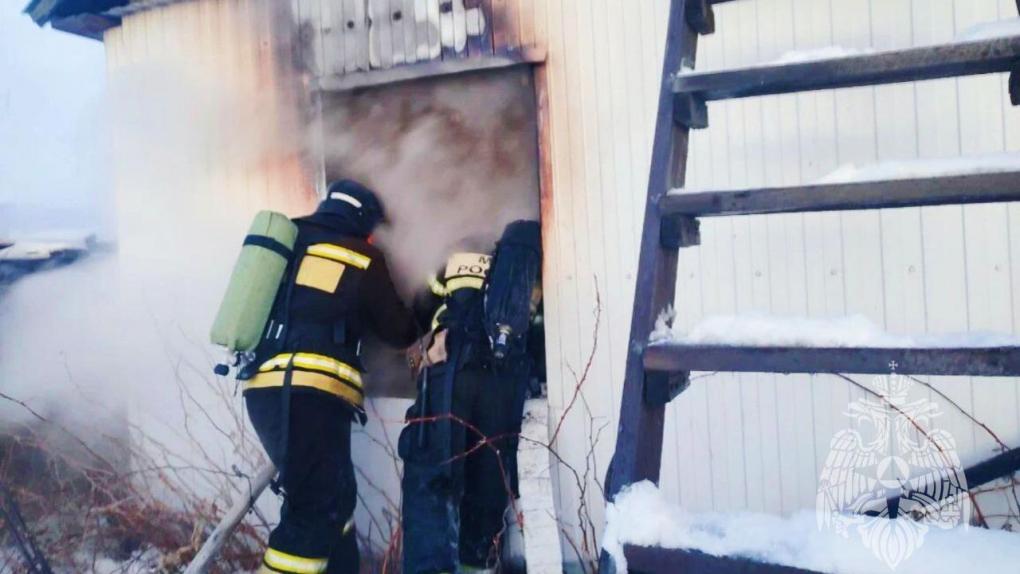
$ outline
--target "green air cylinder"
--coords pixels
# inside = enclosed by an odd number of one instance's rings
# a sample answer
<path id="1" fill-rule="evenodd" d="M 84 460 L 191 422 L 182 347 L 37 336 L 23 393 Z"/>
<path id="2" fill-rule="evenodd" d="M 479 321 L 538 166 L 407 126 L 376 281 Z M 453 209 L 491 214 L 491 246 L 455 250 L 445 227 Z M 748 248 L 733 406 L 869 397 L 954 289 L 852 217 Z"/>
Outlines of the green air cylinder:
<path id="1" fill-rule="evenodd" d="M 270 211 L 261 211 L 255 217 L 233 270 L 228 287 L 211 330 L 211 342 L 225 347 L 232 352 L 248 352 L 254 349 L 263 333 L 270 315 L 275 298 L 285 276 L 298 231 L 296 225 L 284 215 Z"/>

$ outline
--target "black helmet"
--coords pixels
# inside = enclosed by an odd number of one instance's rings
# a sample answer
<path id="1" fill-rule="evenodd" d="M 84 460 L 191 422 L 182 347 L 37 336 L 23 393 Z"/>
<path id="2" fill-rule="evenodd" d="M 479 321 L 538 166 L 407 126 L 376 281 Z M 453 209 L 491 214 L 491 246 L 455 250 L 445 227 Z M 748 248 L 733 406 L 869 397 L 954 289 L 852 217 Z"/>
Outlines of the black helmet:
<path id="1" fill-rule="evenodd" d="M 321 201 L 315 214 L 329 214 L 349 217 L 353 215 L 357 218 L 359 223 L 369 231 L 385 220 L 385 214 L 382 203 L 373 191 L 361 184 L 352 180 L 345 179 L 332 182 L 328 187 L 326 198 Z"/>

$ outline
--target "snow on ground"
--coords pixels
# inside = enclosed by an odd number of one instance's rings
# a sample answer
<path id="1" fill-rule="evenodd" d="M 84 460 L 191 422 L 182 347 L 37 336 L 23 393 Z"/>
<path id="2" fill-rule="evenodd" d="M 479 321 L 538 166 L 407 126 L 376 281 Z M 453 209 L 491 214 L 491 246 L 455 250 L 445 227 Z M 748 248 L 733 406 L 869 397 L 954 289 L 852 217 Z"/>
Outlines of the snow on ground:
<path id="1" fill-rule="evenodd" d="M 967 156 L 882 162 L 859 167 L 853 164 L 846 164 L 818 180 L 817 184 L 831 184 L 867 181 L 892 180 L 957 175 L 966 175 L 1020 171 L 1020 153 L 996 153 Z"/>
<path id="2" fill-rule="evenodd" d="M 863 315 L 827 318 L 782 317 L 759 313 L 730 316 L 713 316 L 705 318 L 688 331 L 668 325 L 672 311 L 667 311 L 659 317 L 649 340 L 653 343 L 665 343 L 699 345 L 838 347 L 979 347 L 1020 346 L 1020 338 L 1012 335 L 980 332 L 945 334 L 926 334 L 910 336 L 888 334 Z"/>
<path id="3" fill-rule="evenodd" d="M 604 547 L 616 560 L 618 571 L 625 572 L 627 564 L 622 552 L 625 544 L 695 549 L 714 556 L 736 556 L 834 574 L 892 571 L 855 537 L 844 538 L 832 531 L 820 531 L 816 525 L 816 514 L 811 511 L 800 511 L 789 518 L 755 513 L 715 513 L 691 514 L 670 503 L 653 483 L 645 481 L 630 486 L 618 495 L 615 502 L 608 505 Z M 1015 572 L 1020 561 L 1020 538 L 1016 533 L 959 527 L 947 530 L 930 529 L 920 548 L 896 568 L 896 574 L 954 574 L 973 571 L 979 562 L 981 572 Z"/>
<path id="4" fill-rule="evenodd" d="M 957 36 L 956 40 L 961 42 L 985 40 L 995 38 L 1010 36 L 1020 36 L 1020 18 L 1013 18 L 996 21 L 982 23 L 969 28 Z"/>

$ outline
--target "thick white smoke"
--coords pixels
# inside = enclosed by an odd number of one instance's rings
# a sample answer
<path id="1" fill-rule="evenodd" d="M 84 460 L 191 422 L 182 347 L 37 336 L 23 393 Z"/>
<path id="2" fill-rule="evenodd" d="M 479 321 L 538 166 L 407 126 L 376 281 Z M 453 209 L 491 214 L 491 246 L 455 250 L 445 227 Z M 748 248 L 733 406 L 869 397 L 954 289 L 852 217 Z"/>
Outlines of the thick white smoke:
<path id="1" fill-rule="evenodd" d="M 245 425 L 242 401 L 233 381 L 212 376 L 211 366 L 220 359 L 208 343 L 208 332 L 250 219 L 258 209 L 274 209 L 294 216 L 309 212 L 316 201 L 308 157 L 323 155 L 328 178 L 352 177 L 379 191 L 387 206 L 392 224 L 377 236 L 408 296 L 464 240 L 491 246 L 509 221 L 539 216 L 533 91 L 527 71 L 435 80 L 325 98 L 322 136 L 292 92 L 298 78 L 279 78 L 280 91 L 259 83 L 260 69 L 238 69 L 237 54 L 202 53 L 202 66 L 185 52 L 171 51 L 112 66 L 105 106 L 94 146 L 109 146 L 113 177 L 102 184 L 116 190 L 117 252 L 23 279 L 0 297 L 0 391 L 25 400 L 95 445 L 111 434 L 144 433 L 146 447 L 173 465 L 249 469 L 262 451 Z M 356 439 L 355 460 L 366 471 L 362 490 L 373 500 L 371 483 L 393 492 L 397 471 L 376 444 L 396 439 L 404 401 L 377 402 L 379 416 L 367 429 L 372 437 Z M 195 471 L 183 475 L 209 494 L 223 493 L 224 478 Z M 8 404 L 0 413 L 6 423 L 20 424 L 32 418 L 22 408 Z M 407 370 L 389 363 L 394 370 L 373 372 L 374 380 L 393 379 L 407 386 Z"/>
<path id="2" fill-rule="evenodd" d="M 326 174 L 331 177 L 351 177 L 364 181 L 382 196 L 393 224 L 379 232 L 381 245 L 387 250 L 402 284 L 408 292 L 421 287 L 428 274 L 435 271 L 451 252 L 468 243 L 493 246 L 507 223 L 517 219 L 537 219 L 539 212 L 536 118 L 530 72 L 523 70 L 414 82 L 325 99 L 324 106 Z"/>
<path id="3" fill-rule="evenodd" d="M 233 381 L 214 377 L 210 367 L 220 359 L 208 343 L 208 331 L 250 218 L 260 209 L 276 209 L 296 216 L 314 206 L 314 193 L 303 172 L 303 124 L 284 96 L 269 90 L 251 90 L 249 83 L 170 56 L 112 67 L 102 109 L 96 111 L 97 130 L 89 145 L 108 150 L 111 177 L 102 182 L 116 197 L 116 253 L 93 256 L 69 267 L 28 276 L 15 283 L 0 299 L 0 389 L 62 424 L 93 446 L 127 439 L 127 428 L 135 429 L 130 438 L 170 465 L 230 469 L 234 463 L 250 471 L 261 451 L 245 428 L 242 401 Z M 5 423 L 21 425 L 35 418 L 25 409 L 7 402 L 1 406 Z M 223 477 L 199 473 L 194 478 L 195 489 L 211 494 L 222 486 Z"/>

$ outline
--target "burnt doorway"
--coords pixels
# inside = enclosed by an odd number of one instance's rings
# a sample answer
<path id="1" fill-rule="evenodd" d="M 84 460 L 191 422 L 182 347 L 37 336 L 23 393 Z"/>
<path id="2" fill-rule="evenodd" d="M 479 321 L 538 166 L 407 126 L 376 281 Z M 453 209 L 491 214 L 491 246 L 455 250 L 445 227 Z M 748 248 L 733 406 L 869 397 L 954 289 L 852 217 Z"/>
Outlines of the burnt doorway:
<path id="1" fill-rule="evenodd" d="M 342 177 L 358 179 L 376 190 L 386 204 L 390 225 L 378 234 L 377 242 L 384 250 L 401 292 L 408 301 L 462 241 L 494 245 L 506 224 L 517 219 L 538 219 L 540 208 L 538 135 L 534 82 L 531 67 L 523 67 L 440 77 L 323 95 L 323 147 L 327 182 Z M 369 396 L 413 397 L 415 388 L 402 354 L 367 341 L 364 356 L 368 372 L 366 386 Z"/>

